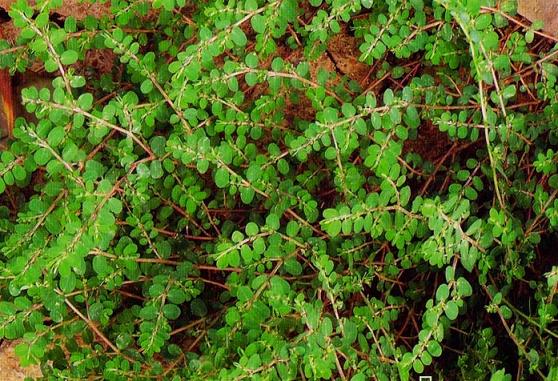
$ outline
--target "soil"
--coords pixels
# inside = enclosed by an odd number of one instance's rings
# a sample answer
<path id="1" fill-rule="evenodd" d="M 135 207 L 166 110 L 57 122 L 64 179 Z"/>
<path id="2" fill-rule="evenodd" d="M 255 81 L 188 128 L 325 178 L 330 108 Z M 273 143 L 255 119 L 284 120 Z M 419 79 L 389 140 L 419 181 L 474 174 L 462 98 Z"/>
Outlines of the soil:
<path id="1" fill-rule="evenodd" d="M 371 67 L 368 65 L 358 60 L 360 53 L 359 48 L 360 42 L 350 34 L 347 25 L 343 25 L 341 32 L 332 37 L 328 44 L 327 54 L 338 72 L 347 76 L 351 79 L 356 81 L 362 85 L 363 87 L 368 79 Z"/>
<path id="2" fill-rule="evenodd" d="M 78 0 L 64 0 L 63 6 L 56 10 L 56 13 L 64 17 L 72 16 L 78 19 L 82 19 L 89 15 L 97 18 L 110 15 L 110 1 L 106 1 L 102 3 L 98 1 L 91 3 Z M 11 0 L 0 0 L 0 7 L 7 11 L 15 1 Z M 30 0 L 29 3 L 31 4 L 35 3 L 35 0 Z"/>
<path id="3" fill-rule="evenodd" d="M 353 36 L 350 33 L 346 24 L 339 33 L 331 38 L 328 44 L 326 51 L 315 60 L 311 62 L 310 69 L 310 79 L 315 82 L 319 71 L 324 70 L 332 73 L 336 73 L 340 76 L 346 75 L 348 78 L 357 82 L 364 88 L 368 87 L 370 66 L 358 61 L 359 54 L 359 41 Z M 299 102 L 291 102 L 287 99 L 287 106 L 285 109 L 285 116 L 288 121 L 299 119 L 311 121 L 315 118 L 315 112 L 309 101 L 306 97 L 300 97 Z M 282 56 L 287 56 L 288 61 L 295 65 L 303 59 L 303 53 L 300 49 L 286 54 L 278 54 Z M 329 88 L 332 89 L 338 83 L 338 79 L 330 81 Z"/>
<path id="4" fill-rule="evenodd" d="M 19 343 L 16 341 L 4 341 L 0 346 L 0 379 L 3 381 L 19 381 L 23 380 L 27 377 L 37 378 L 42 376 L 41 372 L 38 366 L 32 366 L 24 368 L 20 367 L 19 361 L 14 352 L 14 348 Z"/>
<path id="5" fill-rule="evenodd" d="M 546 0 L 518 0 L 518 13 L 532 22 L 539 20 L 544 22 L 544 31 L 558 37 L 558 2 Z"/>
<path id="6" fill-rule="evenodd" d="M 424 121 L 418 128 L 416 139 L 409 139 L 404 142 L 403 151 L 406 152 L 413 152 L 418 154 L 425 160 L 433 162 L 444 155 L 453 144 L 446 133 L 440 131 L 438 127 L 429 121 Z"/>

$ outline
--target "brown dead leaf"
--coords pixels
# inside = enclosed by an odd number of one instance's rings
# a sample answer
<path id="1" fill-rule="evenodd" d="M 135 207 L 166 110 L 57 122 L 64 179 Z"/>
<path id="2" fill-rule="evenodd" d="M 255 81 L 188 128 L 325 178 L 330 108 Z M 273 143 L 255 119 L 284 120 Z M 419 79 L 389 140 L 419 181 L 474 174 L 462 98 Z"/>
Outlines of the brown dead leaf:
<path id="1" fill-rule="evenodd" d="M 19 29 L 15 27 L 11 21 L 7 21 L 0 24 L 0 38 L 8 40 L 10 43 L 14 43 L 18 36 L 20 32 L 20 30 Z"/>

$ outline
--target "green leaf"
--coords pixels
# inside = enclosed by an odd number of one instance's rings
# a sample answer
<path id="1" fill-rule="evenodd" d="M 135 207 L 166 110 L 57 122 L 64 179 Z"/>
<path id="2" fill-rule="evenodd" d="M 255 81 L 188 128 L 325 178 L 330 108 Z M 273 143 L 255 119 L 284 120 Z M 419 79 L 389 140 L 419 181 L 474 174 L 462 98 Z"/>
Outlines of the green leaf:
<path id="1" fill-rule="evenodd" d="M 437 301 L 441 301 L 446 300 L 449 296 L 449 288 L 447 284 L 443 283 L 438 287 L 438 288 L 436 292 L 436 299 Z"/>
<path id="2" fill-rule="evenodd" d="M 109 273 L 111 269 L 110 268 L 108 264 L 107 259 L 103 256 L 98 255 L 93 258 L 93 269 L 98 275 L 102 276 Z"/>
<path id="3" fill-rule="evenodd" d="M 147 305 L 141 309 L 140 314 L 139 314 L 142 319 L 148 320 L 152 320 L 156 318 L 157 316 L 157 308 L 153 305 Z"/>
<path id="4" fill-rule="evenodd" d="M 190 303 L 190 307 L 193 314 L 198 317 L 203 317 L 207 315 L 208 311 L 207 307 L 204 301 L 198 298 L 196 298 Z"/>
<path id="5" fill-rule="evenodd" d="M 232 250 L 227 256 L 227 258 L 229 266 L 234 267 L 238 267 L 240 264 L 240 256 L 237 250 Z"/>
<path id="6" fill-rule="evenodd" d="M 373 6 L 374 2 L 374 0 L 361 0 L 361 3 L 363 7 L 369 9 Z"/>
<path id="7" fill-rule="evenodd" d="M 260 34 L 265 32 L 266 30 L 266 20 L 264 16 L 257 14 L 259 15 L 254 15 L 251 19 L 251 25 L 255 32 Z"/>
<path id="8" fill-rule="evenodd" d="M 450 320 L 454 320 L 458 317 L 459 309 L 456 302 L 452 300 L 450 300 L 445 304 L 444 309 L 444 311 L 446 315 Z"/>
<path id="9" fill-rule="evenodd" d="M 19 165 L 15 165 L 12 170 L 12 173 L 16 181 L 22 181 L 26 179 L 27 175 L 27 173 L 23 167 Z"/>
<path id="10" fill-rule="evenodd" d="M 505 373 L 505 369 L 501 369 L 492 374 L 490 381 L 506 381 L 512 379 Z"/>
<path id="11" fill-rule="evenodd" d="M 358 326 L 354 322 L 350 320 L 346 320 L 344 326 L 344 340 L 346 345 L 350 345 L 354 343 L 356 341 L 358 333 Z"/>
<path id="12" fill-rule="evenodd" d="M 283 159 L 280 159 L 277 163 L 277 167 L 279 171 L 282 175 L 286 175 L 288 174 L 290 169 L 289 165 L 287 161 Z"/>
<path id="13" fill-rule="evenodd" d="M 64 65 L 71 65 L 78 61 L 78 54 L 76 51 L 72 50 L 65 50 L 60 57 L 61 63 Z"/>
<path id="14" fill-rule="evenodd" d="M 196 167 L 199 173 L 200 172 L 202 174 L 206 173 L 209 168 L 209 161 L 205 160 L 201 159 L 203 160 L 198 160 L 196 163 Z"/>
<path id="15" fill-rule="evenodd" d="M 187 298 L 186 294 L 182 289 L 178 288 L 174 288 L 170 289 L 167 295 L 169 302 L 179 305 L 185 302 Z"/>
<path id="16" fill-rule="evenodd" d="M 470 272 L 472 272 L 478 256 L 478 251 L 475 247 L 470 247 L 469 250 L 465 251 L 461 256 L 461 263 L 466 270 Z"/>
<path id="17" fill-rule="evenodd" d="M 122 203 L 119 199 L 112 197 L 107 201 L 107 205 L 112 213 L 117 214 L 121 213 L 122 209 Z"/>
<path id="18" fill-rule="evenodd" d="M 255 68 L 257 67 L 259 63 L 258 57 L 255 53 L 251 53 L 246 56 L 245 61 L 246 65 L 251 68 Z"/>
<path id="19" fill-rule="evenodd" d="M 356 114 L 356 110 L 354 106 L 352 104 L 348 103 L 344 103 L 342 106 L 342 112 L 345 117 L 352 117 Z"/>
<path id="20" fill-rule="evenodd" d="M 170 320 L 174 320 L 178 318 L 181 314 L 181 310 L 180 309 L 177 305 L 173 304 L 165 304 L 162 310 L 165 317 Z"/>
<path id="21" fill-rule="evenodd" d="M 166 141 L 165 137 L 161 136 L 156 136 L 152 138 L 150 142 L 150 146 L 152 150 L 157 156 L 161 156 L 165 154 Z"/>
<path id="22" fill-rule="evenodd" d="M 384 92 L 383 97 L 383 103 L 388 106 L 394 103 L 394 94 L 392 90 L 390 89 L 388 89 Z"/>
<path id="23" fill-rule="evenodd" d="M 266 225 L 269 229 L 274 230 L 279 230 L 280 226 L 280 218 L 276 214 L 270 213 L 266 218 Z"/>
<path id="24" fill-rule="evenodd" d="M 239 27 L 235 27 L 231 32 L 231 36 L 232 40 L 237 46 L 242 47 L 246 45 L 247 41 L 246 35 L 244 33 Z"/>
<path id="25" fill-rule="evenodd" d="M 329 236 L 333 238 L 335 237 L 341 232 L 342 228 L 342 222 L 339 220 L 335 220 L 325 224 L 325 228 L 326 232 Z"/>
<path id="26" fill-rule="evenodd" d="M 247 187 L 242 187 L 240 190 L 241 199 L 244 204 L 248 204 L 252 203 L 253 200 L 255 195 L 255 191 L 253 188 Z"/>
<path id="27" fill-rule="evenodd" d="M 420 359 L 415 359 L 413 362 L 412 367 L 413 365 L 413 369 L 416 373 L 421 374 L 424 370 L 424 366 Z"/>
<path id="28" fill-rule="evenodd" d="M 64 293 L 68 293 L 72 292 L 75 288 L 77 283 L 77 280 L 74 274 L 75 273 L 71 273 L 66 276 L 61 276 L 59 283 L 59 285 L 61 289 Z"/>
<path id="29" fill-rule="evenodd" d="M 441 356 L 442 352 L 442 348 L 440 344 L 436 341 L 434 340 L 432 340 L 428 342 L 427 347 L 428 352 L 434 357 L 438 357 Z"/>
<path id="30" fill-rule="evenodd" d="M 241 286 L 237 291 L 237 297 L 240 302 L 245 302 L 251 299 L 253 296 L 254 295 L 252 290 L 247 286 Z"/>
<path id="31" fill-rule="evenodd" d="M 147 94 L 151 92 L 153 89 L 153 84 L 151 80 L 149 79 L 147 79 L 143 81 L 140 87 L 140 89 L 143 94 Z"/>
<path id="32" fill-rule="evenodd" d="M 288 259 L 290 260 L 285 261 L 284 266 L 285 270 L 290 274 L 294 276 L 298 276 L 302 274 L 303 270 L 302 266 L 297 260 L 293 259 Z"/>
<path id="33" fill-rule="evenodd" d="M 506 87 L 505 87 L 502 93 L 502 94 L 505 99 L 509 99 L 515 96 L 516 94 L 516 89 L 515 85 L 510 85 Z"/>
<path id="34" fill-rule="evenodd" d="M 467 9 L 470 14 L 474 16 L 480 13 L 480 0 L 467 0 L 466 5 L 467 3 Z"/>
<path id="35" fill-rule="evenodd" d="M 49 134 L 47 140 L 48 144 L 52 147 L 57 147 L 61 143 L 64 138 L 65 134 L 65 131 L 63 127 L 59 126 L 54 128 L 49 132 Z"/>
<path id="36" fill-rule="evenodd" d="M 364 373 L 357 373 L 351 377 L 351 381 L 365 381 L 367 379 Z"/>
<path id="37" fill-rule="evenodd" d="M 217 187 L 222 188 L 223 188 L 229 185 L 229 173 L 226 169 L 222 168 L 218 168 L 215 173 L 215 183 Z"/>
<path id="38" fill-rule="evenodd" d="M 462 297 L 466 297 L 471 296 L 473 291 L 471 286 L 467 279 L 461 277 L 457 279 L 457 290 L 458 294 Z"/>
<path id="39" fill-rule="evenodd" d="M 76 88 L 80 88 L 84 86 L 85 86 L 86 82 L 85 78 L 82 76 L 72 76 L 71 80 L 70 78 L 70 83 L 71 87 Z"/>
<path id="40" fill-rule="evenodd" d="M 247 235 L 250 236 L 254 236 L 259 233 L 259 229 L 258 225 L 253 222 L 249 222 L 246 226 L 245 230 Z"/>
<path id="41" fill-rule="evenodd" d="M 253 11 L 257 9 L 258 9 L 258 5 L 257 0 L 246 0 L 245 5 L 245 9 L 248 11 Z"/>
<path id="42" fill-rule="evenodd" d="M 34 157 L 34 159 L 38 166 L 43 166 L 48 163 L 52 156 L 49 150 L 45 148 L 40 148 L 35 152 Z"/>
<path id="43" fill-rule="evenodd" d="M 45 66 L 45 71 L 49 73 L 52 73 L 58 70 L 58 66 L 56 62 L 56 61 L 51 58 L 47 59 L 45 62 L 44 68 Z"/>
<path id="44" fill-rule="evenodd" d="M 286 232 L 288 236 L 292 237 L 296 237 L 299 231 L 300 227 L 297 221 L 292 220 L 290 221 L 289 221 L 286 228 Z"/>
<path id="45" fill-rule="evenodd" d="M 161 163 L 159 160 L 155 160 L 150 163 L 150 169 L 151 177 L 155 179 L 158 179 L 163 177 L 164 173 Z"/>
<path id="46" fill-rule="evenodd" d="M 343 226 L 342 221 L 338 218 L 339 214 L 336 209 L 330 208 L 323 211 L 324 220 L 322 220 L 321 225 L 322 227 L 331 238 L 336 237 L 341 231 Z"/>
<path id="47" fill-rule="evenodd" d="M 256 73 L 247 73 L 245 76 L 245 80 L 247 85 L 251 87 L 256 85 L 258 82 L 258 77 Z"/>
<path id="48" fill-rule="evenodd" d="M 77 101 L 78 105 L 82 110 L 86 111 L 90 110 L 93 104 L 93 95 L 90 93 L 85 93 L 81 95 L 80 95 Z"/>

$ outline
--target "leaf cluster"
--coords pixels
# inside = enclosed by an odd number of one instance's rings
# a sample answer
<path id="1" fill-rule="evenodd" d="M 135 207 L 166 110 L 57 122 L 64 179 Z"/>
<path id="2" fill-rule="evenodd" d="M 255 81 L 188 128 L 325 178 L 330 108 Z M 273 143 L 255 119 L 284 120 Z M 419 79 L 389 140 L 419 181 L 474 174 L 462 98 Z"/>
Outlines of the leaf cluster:
<path id="1" fill-rule="evenodd" d="M 61 1 L 16 1 L 8 13 L 20 33 L 15 43 L 0 42 L 0 66 L 21 74 L 40 63 L 52 81 L 51 87 L 26 87 L 19 95 L 29 117 L 17 119 L 14 138 L 0 155 L 0 338 L 21 340 L 15 350 L 23 364 L 40 364 L 45 379 L 144 379 L 365 380 L 416 379 L 419 374 L 435 374 L 444 379 L 511 379 L 511 374 L 553 380 L 558 378 L 558 268 L 552 256 L 558 224 L 558 120 L 556 48 L 533 26 L 527 28 L 516 19 L 514 2 L 487 0 L 255 0 L 188 2 L 179 0 L 113 1 L 107 17 L 55 20 L 49 16 Z M 358 80 L 334 61 L 330 42 L 339 37 L 358 52 L 352 59 L 369 72 Z M 111 59 L 111 71 L 100 73 L 88 66 L 88 58 L 101 52 Z"/>

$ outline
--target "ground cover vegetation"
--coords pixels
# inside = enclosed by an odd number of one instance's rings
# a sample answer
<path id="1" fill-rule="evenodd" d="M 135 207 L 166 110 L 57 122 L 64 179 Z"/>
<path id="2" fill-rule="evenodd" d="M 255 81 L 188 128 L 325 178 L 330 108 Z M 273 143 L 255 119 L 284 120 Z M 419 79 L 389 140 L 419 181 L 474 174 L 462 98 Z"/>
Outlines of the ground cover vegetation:
<path id="1" fill-rule="evenodd" d="M 16 1 L 7 13 L 20 32 L 16 42 L 0 41 L 0 66 L 20 75 L 38 62 L 52 79 L 52 88 L 25 88 L 21 93 L 22 104 L 35 118 L 17 119 L 12 139 L 0 156 L 0 338 L 21 340 L 15 349 L 23 364 L 38 364 L 47 379 L 338 380 L 416 380 L 420 374 L 447 380 L 491 380 L 558 379 L 558 261 L 556 255 L 558 215 L 558 121 L 556 40 L 542 32 L 540 23 L 531 24 L 517 16 L 515 1 L 475 0 L 205 0 L 111 1 L 109 14 L 94 18 L 52 17 L 61 0 Z M 88 64 L 91 57 L 103 53 L 104 71 Z"/>

